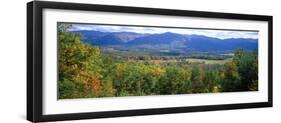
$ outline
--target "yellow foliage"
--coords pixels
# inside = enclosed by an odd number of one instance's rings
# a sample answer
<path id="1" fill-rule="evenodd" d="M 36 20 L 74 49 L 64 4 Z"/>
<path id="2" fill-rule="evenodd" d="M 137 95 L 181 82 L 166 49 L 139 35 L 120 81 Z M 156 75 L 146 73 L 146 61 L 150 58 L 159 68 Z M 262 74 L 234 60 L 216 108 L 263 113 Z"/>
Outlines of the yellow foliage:
<path id="1" fill-rule="evenodd" d="M 212 92 L 215 93 L 219 92 L 219 87 L 217 86 L 213 86 Z"/>

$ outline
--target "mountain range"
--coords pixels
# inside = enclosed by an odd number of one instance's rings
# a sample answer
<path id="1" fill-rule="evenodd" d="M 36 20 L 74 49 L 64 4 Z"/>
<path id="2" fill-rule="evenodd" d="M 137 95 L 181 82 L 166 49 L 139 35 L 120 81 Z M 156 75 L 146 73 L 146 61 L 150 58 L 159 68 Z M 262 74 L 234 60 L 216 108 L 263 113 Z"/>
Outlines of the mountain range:
<path id="1" fill-rule="evenodd" d="M 210 37 L 202 35 L 193 35 L 181 34 L 169 32 L 158 34 L 146 34 L 131 32 L 106 32 L 94 31 L 83 30 L 79 31 L 73 31 L 71 32 L 79 33 L 83 35 L 81 40 L 92 45 L 102 47 L 117 46 L 122 49 L 122 48 L 127 49 L 128 47 L 137 49 L 152 50 L 158 50 L 172 52 L 184 52 L 188 51 L 201 52 L 223 51 L 227 51 L 229 52 L 233 51 L 238 48 L 242 48 L 249 51 L 258 48 L 258 39 L 242 38 L 235 38 L 223 39 Z"/>

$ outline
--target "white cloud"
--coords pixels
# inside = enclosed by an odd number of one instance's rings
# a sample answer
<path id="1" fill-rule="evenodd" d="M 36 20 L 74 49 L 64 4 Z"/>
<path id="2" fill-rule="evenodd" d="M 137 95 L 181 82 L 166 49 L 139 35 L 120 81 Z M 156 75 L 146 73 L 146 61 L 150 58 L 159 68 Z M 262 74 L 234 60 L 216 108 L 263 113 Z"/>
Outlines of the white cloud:
<path id="1" fill-rule="evenodd" d="M 192 34 L 208 36 L 208 37 L 221 38 L 219 39 L 236 38 L 249 38 L 258 39 L 258 32 L 248 31 L 235 31 L 221 30 L 193 29 L 172 28 L 168 28 L 148 27 L 144 27 L 124 26 L 102 25 L 82 24 L 73 24 L 73 26 L 70 30 L 70 31 L 85 30 L 90 30 L 106 32 L 127 32 L 146 33 L 153 33 L 151 34 L 157 33 L 161 33 L 170 32 L 175 33 L 192 35 Z"/>

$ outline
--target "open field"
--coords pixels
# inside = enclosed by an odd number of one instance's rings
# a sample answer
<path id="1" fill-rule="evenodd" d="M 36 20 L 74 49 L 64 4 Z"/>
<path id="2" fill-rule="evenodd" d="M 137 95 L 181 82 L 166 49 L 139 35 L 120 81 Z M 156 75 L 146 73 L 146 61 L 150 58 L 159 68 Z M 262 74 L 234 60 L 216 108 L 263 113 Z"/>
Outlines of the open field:
<path id="1" fill-rule="evenodd" d="M 208 64 L 221 64 L 221 65 L 226 63 L 227 62 L 231 61 L 231 58 L 230 58 L 223 60 L 214 60 L 202 59 L 188 58 L 190 59 L 186 59 L 186 61 L 191 62 L 198 62 Z"/>
<path id="2" fill-rule="evenodd" d="M 143 62 L 154 64 L 158 64 L 173 63 L 184 63 L 191 64 L 195 63 L 206 64 L 212 65 L 213 64 L 217 64 L 222 65 L 226 63 L 226 62 L 230 62 L 232 59 L 233 58 L 229 58 L 222 60 L 213 60 L 207 59 L 191 58 L 186 58 L 188 59 L 177 60 L 173 59 L 163 60 L 159 59 L 161 60 L 128 60 L 128 62 L 134 62 L 145 63 Z"/>

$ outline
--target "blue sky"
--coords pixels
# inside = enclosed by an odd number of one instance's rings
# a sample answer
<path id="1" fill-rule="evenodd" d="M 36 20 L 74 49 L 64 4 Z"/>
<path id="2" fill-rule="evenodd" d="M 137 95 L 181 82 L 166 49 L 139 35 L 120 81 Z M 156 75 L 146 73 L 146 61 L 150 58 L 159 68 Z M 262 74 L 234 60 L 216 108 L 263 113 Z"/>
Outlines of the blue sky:
<path id="1" fill-rule="evenodd" d="M 165 28 L 147 27 L 143 27 L 125 26 L 121 26 L 103 25 L 83 24 L 73 24 L 72 29 L 71 27 L 70 31 L 89 30 L 105 32 L 127 32 L 146 33 L 150 33 L 152 34 L 169 32 L 181 34 L 186 34 L 190 35 L 192 34 L 201 35 L 223 39 L 232 38 L 247 38 L 258 39 L 258 32 L 246 31 L 234 31 L 220 30 L 216 30 L 196 29 L 189 29 L 169 28 Z"/>

